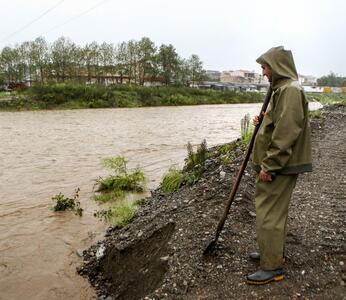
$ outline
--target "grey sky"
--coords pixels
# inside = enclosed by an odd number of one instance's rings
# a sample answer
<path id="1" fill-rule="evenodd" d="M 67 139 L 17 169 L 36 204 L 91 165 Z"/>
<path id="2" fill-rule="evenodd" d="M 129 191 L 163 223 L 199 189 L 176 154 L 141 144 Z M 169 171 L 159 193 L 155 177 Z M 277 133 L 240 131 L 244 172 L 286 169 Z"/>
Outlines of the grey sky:
<path id="1" fill-rule="evenodd" d="M 80 46 L 93 41 L 113 43 L 115 44 L 132 39 L 138 40 L 145 36 L 153 40 L 157 46 L 172 43 L 183 58 L 195 54 L 199 55 L 206 69 L 222 70 L 247 69 L 261 72 L 254 60 L 270 47 L 281 45 L 293 51 L 299 74 L 319 76 L 326 75 L 331 71 L 346 77 L 346 41 L 345 37 L 346 27 L 346 0 L 267 0 L 259 1 L 243 0 L 239 1 L 229 0 L 177 0 L 171 1 L 155 0 L 32 0 L 0 0 L 0 49 L 6 46 L 34 39 L 39 36 L 44 36 L 49 43 L 61 36 L 68 37 Z M 44 16 L 23 30 L 6 39 L 10 35 L 32 21 L 57 4 L 60 4 Z M 68 22 L 68 21 L 100 3 L 101 4 L 80 17 Z"/>

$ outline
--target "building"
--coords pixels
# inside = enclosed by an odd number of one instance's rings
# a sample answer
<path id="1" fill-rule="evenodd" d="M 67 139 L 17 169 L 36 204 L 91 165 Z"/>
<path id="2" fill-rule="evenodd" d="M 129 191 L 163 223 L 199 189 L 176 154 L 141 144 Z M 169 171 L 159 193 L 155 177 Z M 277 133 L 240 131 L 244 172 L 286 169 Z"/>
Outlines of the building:
<path id="1" fill-rule="evenodd" d="M 237 70 L 233 71 L 223 71 L 221 74 L 220 78 L 220 82 L 228 83 L 245 84 L 259 84 L 268 85 L 268 80 L 260 74 L 257 73 L 253 71 L 243 70 Z"/>
<path id="2" fill-rule="evenodd" d="M 219 82 L 220 81 L 221 73 L 220 71 L 208 70 L 206 70 L 206 74 L 208 78 L 208 80 L 213 81 Z"/>
<path id="3" fill-rule="evenodd" d="M 298 77 L 299 75 L 299 83 L 303 86 L 315 86 L 317 83 L 317 78 L 313 76 L 309 75 L 303 75 L 299 74 Z"/>

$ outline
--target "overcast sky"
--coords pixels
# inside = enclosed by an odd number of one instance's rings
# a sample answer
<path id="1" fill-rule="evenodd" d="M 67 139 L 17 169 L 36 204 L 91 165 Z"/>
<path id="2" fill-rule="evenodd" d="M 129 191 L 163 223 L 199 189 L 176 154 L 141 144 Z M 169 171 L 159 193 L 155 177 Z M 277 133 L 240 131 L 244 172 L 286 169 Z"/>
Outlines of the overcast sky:
<path id="1" fill-rule="evenodd" d="M 68 37 L 74 42 L 82 46 L 95 40 L 99 43 L 106 42 L 115 44 L 133 39 L 138 40 L 145 36 L 154 41 L 156 45 L 173 44 L 180 56 L 187 58 L 192 54 L 197 54 L 203 62 L 206 69 L 221 70 L 249 69 L 260 72 L 260 68 L 255 62 L 257 57 L 271 47 L 281 45 L 293 51 L 299 74 L 318 76 L 327 75 L 331 71 L 346 77 L 346 0 L 266 0 L 260 1 L 252 0 L 170 0 L 29 0 L 0 0 L 0 49 L 8 45 L 12 46 L 42 36 L 50 43 L 62 36 Z"/>

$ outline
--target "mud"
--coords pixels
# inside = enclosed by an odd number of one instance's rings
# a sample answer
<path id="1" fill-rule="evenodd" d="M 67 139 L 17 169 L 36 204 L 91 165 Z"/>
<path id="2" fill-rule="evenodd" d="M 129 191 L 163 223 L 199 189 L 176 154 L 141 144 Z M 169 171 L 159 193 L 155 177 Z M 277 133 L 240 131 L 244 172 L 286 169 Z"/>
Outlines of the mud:
<path id="1" fill-rule="evenodd" d="M 285 280 L 281 282 L 258 287 L 245 284 L 245 276 L 259 268 L 258 263 L 248 261 L 248 253 L 256 248 L 255 225 L 255 210 L 253 200 L 255 173 L 248 167 L 243 178 L 237 195 L 213 255 L 205 257 L 203 253 L 207 242 L 212 238 L 229 193 L 233 178 L 243 158 L 243 150 L 236 148 L 233 154 L 237 158 L 232 164 L 222 165 L 219 158 L 214 158 L 207 161 L 207 170 L 204 177 L 192 187 L 185 186 L 171 196 L 165 196 L 159 189 L 155 190 L 138 212 L 133 222 L 123 228 L 109 227 L 104 239 L 84 252 L 84 263 L 78 270 L 81 275 L 88 277 L 100 299 L 274 299 L 346 299 L 346 220 L 345 216 L 346 180 L 345 176 L 346 160 L 345 152 L 346 146 L 346 108 L 341 106 L 334 106 L 323 109 L 323 118 L 312 120 L 312 129 L 314 172 L 300 176 L 291 203 L 288 224 L 288 233 L 286 247 Z"/>

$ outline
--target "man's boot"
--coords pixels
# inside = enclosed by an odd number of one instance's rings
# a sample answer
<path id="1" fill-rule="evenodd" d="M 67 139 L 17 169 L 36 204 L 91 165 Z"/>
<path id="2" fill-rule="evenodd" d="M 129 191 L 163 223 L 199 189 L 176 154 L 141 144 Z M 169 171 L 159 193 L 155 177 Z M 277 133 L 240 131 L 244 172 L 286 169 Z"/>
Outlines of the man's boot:
<path id="1" fill-rule="evenodd" d="M 256 272 L 252 274 L 247 276 L 247 282 L 248 284 L 257 285 L 261 285 L 269 283 L 275 281 L 280 281 L 284 279 L 284 276 L 282 268 L 275 270 L 263 270 L 261 269 Z"/>

